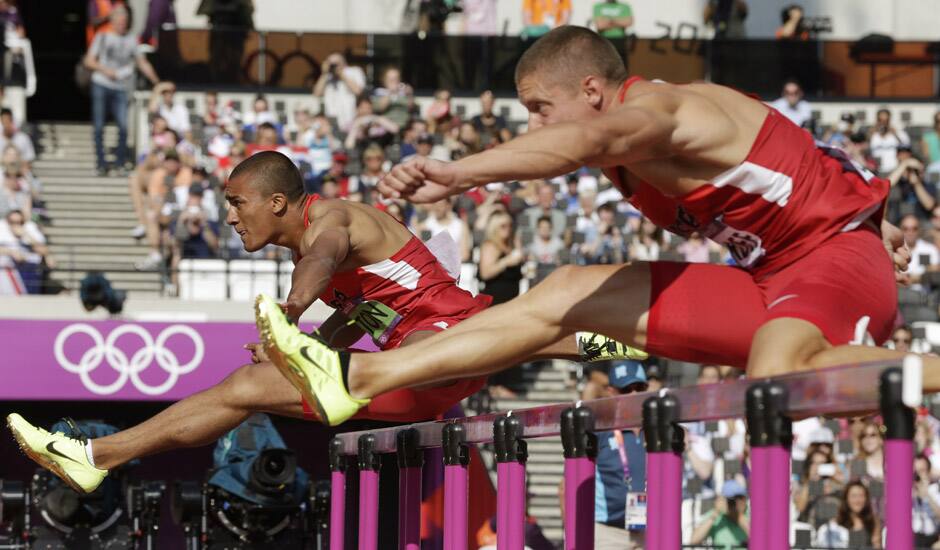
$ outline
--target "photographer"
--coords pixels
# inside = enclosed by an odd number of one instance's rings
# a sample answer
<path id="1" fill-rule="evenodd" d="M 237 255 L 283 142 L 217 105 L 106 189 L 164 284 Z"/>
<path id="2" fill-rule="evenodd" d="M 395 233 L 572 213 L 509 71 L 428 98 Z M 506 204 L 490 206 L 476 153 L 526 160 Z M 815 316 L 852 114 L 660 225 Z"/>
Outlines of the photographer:
<path id="1" fill-rule="evenodd" d="M 339 128 L 343 132 L 347 131 L 356 114 L 356 99 L 365 90 L 366 82 L 366 75 L 360 67 L 349 66 L 344 56 L 338 52 L 333 52 L 322 62 L 321 73 L 313 89 L 313 95 L 322 100 L 322 112 L 328 117 L 335 118 Z"/>
<path id="2" fill-rule="evenodd" d="M 710 539 L 712 546 L 729 548 L 736 547 L 746 547 L 749 536 L 749 518 L 747 510 L 747 493 L 745 489 L 737 480 L 726 480 L 722 488 L 722 495 L 715 500 L 715 507 L 695 529 L 689 542 L 694 545 L 703 543 L 706 539 Z"/>
<path id="3" fill-rule="evenodd" d="M 807 458 L 803 465 L 799 485 L 794 492 L 794 504 L 799 514 L 800 521 L 805 521 L 816 527 L 825 522 L 832 515 L 826 513 L 827 504 L 831 509 L 838 506 L 844 473 L 834 460 L 831 452 L 821 448 L 808 453 Z"/>
<path id="4" fill-rule="evenodd" d="M 776 38 L 783 40 L 809 40 L 809 32 L 804 23 L 804 12 L 802 6 L 794 4 L 783 8 L 781 15 L 782 26 L 776 30 Z"/>
<path id="5" fill-rule="evenodd" d="M 892 186 L 889 196 L 889 220 L 898 220 L 905 215 L 912 214 L 921 222 L 925 223 L 931 220 L 931 212 L 937 205 L 937 190 L 934 184 L 926 182 L 924 178 L 924 165 L 912 154 L 910 145 L 902 144 L 897 149 L 898 166 L 887 176 Z"/>

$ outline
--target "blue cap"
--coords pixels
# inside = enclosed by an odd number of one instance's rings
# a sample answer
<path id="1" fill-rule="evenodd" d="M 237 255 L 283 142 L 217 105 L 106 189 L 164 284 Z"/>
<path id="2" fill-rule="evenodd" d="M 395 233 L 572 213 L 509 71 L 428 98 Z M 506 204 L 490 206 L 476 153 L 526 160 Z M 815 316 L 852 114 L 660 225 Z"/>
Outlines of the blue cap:
<path id="1" fill-rule="evenodd" d="M 747 492 L 743 485 L 734 479 L 729 479 L 724 482 L 721 493 L 724 498 L 728 499 L 747 496 Z"/>
<path id="2" fill-rule="evenodd" d="M 612 363 L 608 371 L 609 381 L 610 385 L 618 389 L 623 389 L 634 383 L 647 383 L 647 379 L 643 364 L 637 361 L 627 360 L 629 361 L 620 361 Z"/>

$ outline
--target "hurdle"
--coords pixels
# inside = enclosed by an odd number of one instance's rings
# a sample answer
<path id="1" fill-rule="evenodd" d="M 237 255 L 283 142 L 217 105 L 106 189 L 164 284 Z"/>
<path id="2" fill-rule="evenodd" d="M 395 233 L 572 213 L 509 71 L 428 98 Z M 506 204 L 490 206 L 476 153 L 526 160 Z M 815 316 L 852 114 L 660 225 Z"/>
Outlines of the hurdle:
<path id="1" fill-rule="evenodd" d="M 564 549 L 587 550 L 594 546 L 595 432 L 642 428 L 647 452 L 647 549 L 672 550 L 681 548 L 682 456 L 685 435 L 680 423 L 745 417 L 751 444 L 751 477 L 749 482 L 751 521 L 749 547 L 756 550 L 781 550 L 789 548 L 789 526 L 791 419 L 820 415 L 881 411 L 885 427 L 886 549 L 913 549 L 912 508 L 914 413 L 912 407 L 920 397 L 920 368 L 901 368 L 898 362 L 874 362 L 785 375 L 771 379 L 753 379 L 663 390 L 658 394 L 632 394 L 583 402 L 558 404 L 451 420 L 340 434 L 330 444 L 332 478 L 330 550 L 344 550 L 345 473 L 350 457 L 358 457 L 360 484 L 359 549 L 371 550 L 377 547 L 378 487 L 378 454 L 397 453 L 400 472 L 398 548 L 418 549 L 417 530 L 423 448 L 443 447 L 444 489 L 444 544 L 446 549 L 466 549 L 468 488 L 467 480 L 468 444 L 494 443 L 497 466 L 497 547 L 501 550 L 524 550 L 526 439 L 561 435 L 564 451 L 565 504 L 564 523 Z"/>

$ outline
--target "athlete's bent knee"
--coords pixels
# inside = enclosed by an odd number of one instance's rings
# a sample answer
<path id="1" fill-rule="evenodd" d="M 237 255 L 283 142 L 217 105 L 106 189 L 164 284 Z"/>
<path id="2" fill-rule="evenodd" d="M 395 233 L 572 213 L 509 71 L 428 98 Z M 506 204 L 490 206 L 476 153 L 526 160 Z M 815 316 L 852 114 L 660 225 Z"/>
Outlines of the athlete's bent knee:
<path id="1" fill-rule="evenodd" d="M 263 391 L 263 385 L 260 384 L 256 374 L 258 366 L 250 364 L 238 368 L 224 379 L 219 386 L 224 402 L 231 405 L 240 406 L 255 402 L 255 397 L 258 391 Z"/>

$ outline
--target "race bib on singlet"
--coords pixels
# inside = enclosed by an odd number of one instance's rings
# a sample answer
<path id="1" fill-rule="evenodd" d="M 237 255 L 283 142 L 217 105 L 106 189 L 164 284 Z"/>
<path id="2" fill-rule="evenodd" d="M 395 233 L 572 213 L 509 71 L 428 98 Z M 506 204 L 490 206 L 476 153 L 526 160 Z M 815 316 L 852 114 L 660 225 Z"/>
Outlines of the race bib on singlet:
<path id="1" fill-rule="evenodd" d="M 387 344 L 393 332 L 403 317 L 391 308 L 378 301 L 367 300 L 357 304 L 345 312 L 350 321 L 371 337 L 377 346 L 382 347 Z"/>

